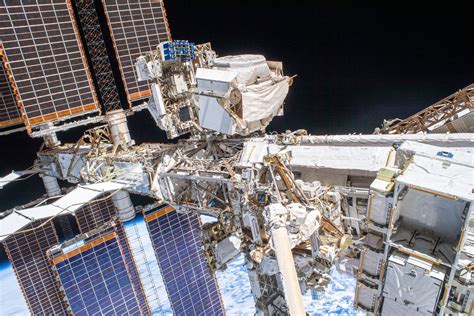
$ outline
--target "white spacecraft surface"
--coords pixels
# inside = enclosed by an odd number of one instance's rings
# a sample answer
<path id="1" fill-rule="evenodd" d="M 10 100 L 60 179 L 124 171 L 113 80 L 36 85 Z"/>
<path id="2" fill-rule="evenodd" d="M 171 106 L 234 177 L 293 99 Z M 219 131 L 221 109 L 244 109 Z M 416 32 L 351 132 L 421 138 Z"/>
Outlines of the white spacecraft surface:
<path id="1" fill-rule="evenodd" d="M 446 314 L 473 315 L 474 197 L 474 136 L 473 132 L 474 85 L 468 86 L 407 119 L 387 121 L 371 135 L 309 135 L 304 129 L 271 134 L 265 130 L 274 117 L 284 115 L 284 101 L 294 79 L 284 73 L 283 62 L 266 60 L 263 55 L 218 56 L 209 43 L 196 45 L 184 40 L 171 40 L 162 3 L 157 2 L 156 9 L 165 26 L 155 29 L 131 64 L 132 49 L 122 50 L 136 34 L 127 34 L 125 25 L 115 24 L 121 14 L 138 23 L 142 17 L 118 10 L 107 0 L 103 4 L 109 23 L 109 34 L 103 32 L 87 1 L 68 2 L 52 8 L 0 5 L 10 24 L 2 28 L 2 65 L 19 119 L 5 118 L 5 127 L 22 122 L 32 137 L 41 137 L 45 140 L 30 170 L 14 171 L 0 179 L 0 187 L 20 185 L 19 181 L 35 173 L 42 177 L 46 195 L 32 202 L 1 213 L 0 236 L 31 314 L 133 314 L 170 313 L 177 315 L 224 315 L 229 304 L 216 275 L 222 280 L 230 279 L 238 261 L 246 276 L 256 315 L 306 315 L 305 297 L 331 295 L 331 276 L 351 275 L 358 280 L 352 291 L 355 311 L 379 315 L 441 315 Z M 72 78 L 69 98 L 64 106 L 49 89 L 48 101 L 41 97 L 41 85 L 31 85 L 34 79 L 17 60 L 27 61 L 16 27 L 15 10 L 52 12 L 64 18 L 82 67 L 71 67 L 65 72 L 59 64 L 53 71 L 64 83 L 56 89 L 64 89 L 67 78 Z M 165 130 L 170 142 L 136 144 L 127 126 L 127 117 L 140 110 L 148 110 L 160 130 Z M 61 143 L 61 132 L 90 123 L 100 124 L 87 130 L 76 143 Z M 119 70 L 127 96 L 121 99 L 113 75 Z M 120 67 L 113 68 L 106 56 L 113 49 Z M 113 47 L 97 40 L 97 35 L 112 37 Z M 74 185 L 61 188 L 58 179 Z M 140 205 L 133 202 L 138 197 L 148 202 Z M 137 225 L 136 214 L 145 219 Z M 3 107 L 13 113 L 11 104 Z"/>

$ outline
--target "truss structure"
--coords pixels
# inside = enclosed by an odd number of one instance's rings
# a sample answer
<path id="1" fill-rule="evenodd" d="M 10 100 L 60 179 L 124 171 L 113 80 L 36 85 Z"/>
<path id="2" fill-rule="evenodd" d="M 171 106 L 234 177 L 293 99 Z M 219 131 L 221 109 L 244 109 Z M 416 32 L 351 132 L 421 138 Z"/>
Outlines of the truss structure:
<path id="1" fill-rule="evenodd" d="M 423 110 L 403 120 L 394 120 L 386 121 L 381 129 L 376 129 L 376 133 L 385 134 L 408 134 L 426 132 L 431 132 L 441 126 L 445 125 L 458 118 L 471 113 L 474 109 L 474 85 L 472 84 L 439 101 Z"/>
<path id="2" fill-rule="evenodd" d="M 472 119 L 474 85 L 469 86 L 405 120 L 386 122 L 376 135 L 310 135 L 304 130 L 266 134 L 265 130 L 274 117 L 283 115 L 285 99 L 293 79 L 283 73 L 283 62 L 267 61 L 263 55 L 217 56 L 209 43 L 196 45 L 188 40 L 171 40 L 162 1 L 141 0 L 50 0 L 47 4 L 0 2 L 0 16 L 8 17 L 2 60 L 23 116 L 40 114 L 34 135 L 45 139 L 31 170 L 14 172 L 0 179 L 0 188 L 27 175 L 40 174 L 48 197 L 0 214 L 0 234 L 32 314 L 92 313 L 150 314 L 154 305 L 160 311 L 160 299 L 134 221 L 137 213 L 143 216 L 172 309 L 178 315 L 225 314 L 225 308 L 215 276 L 217 270 L 225 270 L 230 262 L 243 253 L 257 315 L 305 315 L 302 292 L 325 290 L 335 268 L 358 277 L 354 295 L 355 306 L 373 314 L 471 314 L 474 304 L 473 258 L 474 258 L 473 133 L 453 133 L 464 130 L 456 123 Z M 61 114 L 45 99 L 27 97 L 41 87 L 32 85 L 28 76 L 40 70 L 26 67 L 26 61 L 42 63 L 50 57 L 34 58 L 29 50 L 45 49 L 45 46 L 62 45 L 52 18 L 64 25 L 77 65 L 64 73 L 83 73 L 84 84 L 90 84 L 87 68 L 93 73 L 96 89 L 86 96 L 95 100 L 98 95 L 107 115 L 96 121 L 94 118 L 55 126 L 60 116 L 71 120 L 73 113 Z M 147 109 L 169 139 L 183 137 L 173 142 L 136 144 L 129 130 L 126 117 L 134 110 L 120 110 L 121 93 L 127 94 L 128 102 L 150 98 L 136 109 Z M 93 121 L 107 124 L 89 129 L 75 144 L 62 144 L 54 132 Z M 49 74 L 39 75 L 46 86 L 63 65 L 53 63 Z M 46 22 L 52 28 L 44 42 L 36 43 Z M 74 183 L 72 190 L 60 187 L 58 179 Z M 25 11 L 34 23 L 34 31 L 25 26 Z M 131 194 L 148 204 L 135 206 Z M 77 103 L 82 95 L 63 94 Z M 60 52 L 52 46 L 46 47 L 55 56 Z M 203 226 L 201 216 L 211 217 Z M 2 113 L 1 121 L 13 118 Z"/>
<path id="3" fill-rule="evenodd" d="M 78 18 L 87 48 L 92 70 L 93 68 L 94 77 L 97 87 L 98 96 L 105 111 L 111 111 L 121 109 L 120 98 L 117 86 L 115 80 L 104 37 L 108 34 L 103 33 L 99 20 L 98 11 L 96 7 L 96 1 L 92 0 L 78 0 L 74 2 L 77 12 Z"/>

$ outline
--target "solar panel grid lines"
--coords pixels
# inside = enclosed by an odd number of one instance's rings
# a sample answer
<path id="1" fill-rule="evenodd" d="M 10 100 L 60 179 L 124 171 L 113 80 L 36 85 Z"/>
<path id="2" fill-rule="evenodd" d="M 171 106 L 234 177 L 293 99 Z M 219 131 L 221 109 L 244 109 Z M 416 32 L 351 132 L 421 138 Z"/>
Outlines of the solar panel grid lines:
<path id="1" fill-rule="evenodd" d="M 49 248 L 58 243 L 58 237 L 54 228 L 53 222 L 48 219 L 42 219 L 29 224 L 23 228 L 24 232 L 13 234 L 3 241 L 7 255 L 12 265 L 19 284 L 28 307 L 31 314 L 38 315 L 58 315 L 66 313 L 66 308 L 53 274 L 49 266 L 49 261 L 47 257 L 46 252 Z"/>
<path id="2" fill-rule="evenodd" d="M 10 83 L 9 76 L 9 72 L 5 65 L 3 61 L 3 51 L 4 51 L 2 42 L 0 40 L 0 127 L 6 127 L 18 124 L 22 122 L 21 117 L 14 92 L 13 88 Z"/>
<path id="3" fill-rule="evenodd" d="M 86 233 L 101 226 L 107 222 L 113 219 L 116 214 L 116 210 L 114 205 L 110 198 L 107 198 L 107 195 L 100 195 L 94 200 L 86 204 L 76 211 L 74 215 L 76 219 L 80 233 Z"/>
<path id="4" fill-rule="evenodd" d="M 134 315 L 143 314 L 140 308 L 140 302 L 133 289 L 133 282 L 124 257 L 123 246 L 120 242 L 120 237 L 116 229 L 116 223 L 111 222 L 86 234 L 80 235 L 73 240 L 60 246 L 60 251 L 57 246 L 51 249 L 48 254 L 71 311 L 74 315 L 111 314 L 117 315 L 121 314 Z"/>
<path id="5" fill-rule="evenodd" d="M 116 217 L 116 209 L 111 199 L 112 198 L 107 198 L 107 195 L 102 195 L 85 205 L 75 212 L 75 217 L 78 225 L 79 231 L 83 234 L 98 228 L 103 225 L 112 220 Z M 122 223 L 116 223 L 116 229 L 123 251 L 125 260 L 131 276 L 133 289 L 135 294 L 138 298 L 140 303 L 140 310 L 142 314 L 149 314 L 149 307 L 147 301 L 134 259 L 131 254 L 127 236 L 124 227 Z"/>
<path id="6" fill-rule="evenodd" d="M 91 69 L 86 65 L 88 65 L 87 56 L 84 46 L 80 39 L 80 33 L 77 25 L 77 21 L 75 19 L 74 9 L 71 0 L 66 0 L 67 7 L 69 15 L 73 21 L 72 26 L 78 42 L 79 50 L 80 50 L 82 63 L 85 67 L 85 69 L 89 84 L 91 88 L 92 93 L 99 115 L 102 112 L 99 103 L 96 90 L 93 81 L 93 77 Z"/>
<path id="7" fill-rule="evenodd" d="M 161 0 L 161 5 L 164 21 L 165 19 L 165 25 L 168 37 L 168 41 L 172 41 L 173 40 L 171 35 L 170 26 L 169 28 L 169 23 L 165 6 L 164 4 L 164 0 Z"/>
<path id="8" fill-rule="evenodd" d="M 58 0 L 14 1 L 1 0 L 0 5 L 0 30 L 5 52 L 3 59 L 7 62 L 12 75 L 9 81 L 14 82 L 19 100 L 18 104 L 23 120 L 29 129 L 44 122 L 67 118 L 99 110 L 90 72 L 87 66 L 83 48 L 71 14 L 68 0 Z"/>
<path id="9" fill-rule="evenodd" d="M 123 252 L 123 257 L 129 270 L 129 272 L 132 282 L 133 289 L 137 298 L 139 302 L 140 311 L 142 315 L 151 315 L 150 309 L 145 292 L 144 288 L 142 284 L 135 260 L 132 253 L 125 228 L 123 224 L 119 223 L 117 226 L 117 233 L 119 237 L 119 241 L 122 246 Z"/>
<path id="10" fill-rule="evenodd" d="M 126 89 L 127 89 L 129 100 L 133 101 L 149 97 L 150 93 L 147 83 L 139 82 L 135 70 L 135 63 L 138 56 L 155 49 L 160 42 L 171 40 L 169 29 L 163 2 L 158 0 L 102 0 L 104 3 L 112 38 L 117 54 L 119 63 L 124 79 Z"/>
<path id="11" fill-rule="evenodd" d="M 195 214 L 181 214 L 168 206 L 163 208 L 159 208 L 145 213 L 145 219 L 165 285 L 174 314 L 179 315 L 224 315 L 225 311 L 216 278 L 210 270 L 201 245 L 199 216 Z"/>

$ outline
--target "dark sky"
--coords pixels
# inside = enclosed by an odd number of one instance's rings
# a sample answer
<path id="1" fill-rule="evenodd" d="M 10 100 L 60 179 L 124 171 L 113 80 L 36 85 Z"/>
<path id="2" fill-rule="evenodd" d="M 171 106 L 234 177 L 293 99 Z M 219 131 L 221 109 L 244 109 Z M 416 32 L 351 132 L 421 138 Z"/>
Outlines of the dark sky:
<path id="1" fill-rule="evenodd" d="M 468 9 L 464 10 L 458 5 L 454 8 L 454 2 L 444 3 L 444 7 L 436 8 L 432 3 L 425 7 L 415 7 L 397 2 L 397 6 L 361 7 L 336 1 L 327 1 L 335 4 L 318 5 L 316 1 L 211 1 L 167 1 L 167 10 L 173 38 L 190 38 L 197 42 L 210 41 L 219 55 L 249 52 L 262 53 L 270 59 L 282 60 L 287 74 L 298 74 L 286 103 L 286 115 L 275 122 L 270 128 L 281 130 L 304 128 L 311 132 L 320 134 L 357 132 L 370 133 L 386 118 L 407 117 L 474 81 L 474 47 L 472 39 L 472 19 Z"/>
<path id="2" fill-rule="evenodd" d="M 433 3 L 426 7 L 417 7 L 397 2 L 397 6 L 383 6 L 375 7 L 362 7 L 340 2 L 321 5 L 314 1 L 189 1 L 167 0 L 166 6 L 173 39 L 187 39 L 198 43 L 210 41 L 219 55 L 246 53 L 260 53 L 270 59 L 283 61 L 285 72 L 290 75 L 298 75 L 286 101 L 285 116 L 274 120 L 269 129 L 280 131 L 303 128 L 314 134 L 347 133 L 371 133 L 385 118 L 406 117 L 416 112 L 474 81 L 474 50 L 472 36 L 472 17 L 469 10 L 452 2 L 446 2 L 444 7 L 433 8 Z M 31 165 L 41 141 L 31 139 L 24 133 L 0 138 L 0 174 L 4 175 L 12 169 L 22 169 Z M 13 198 L 21 195 L 24 202 L 42 186 L 36 176 L 36 180 L 29 180 L 0 191 L 0 210 L 17 205 Z M 138 142 L 162 139 L 163 133 L 157 130 L 148 114 L 144 112 L 133 117 L 130 122 L 132 134 Z M 63 142 L 73 141 L 81 135 L 81 129 L 58 135 Z"/>

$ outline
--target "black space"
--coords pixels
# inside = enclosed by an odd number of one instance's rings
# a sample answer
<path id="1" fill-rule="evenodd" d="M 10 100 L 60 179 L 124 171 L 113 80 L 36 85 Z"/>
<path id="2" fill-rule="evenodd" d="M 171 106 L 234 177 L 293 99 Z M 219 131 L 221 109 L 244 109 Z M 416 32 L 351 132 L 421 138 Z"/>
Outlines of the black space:
<path id="1" fill-rule="evenodd" d="M 303 128 L 314 134 L 370 133 L 386 118 L 405 118 L 474 81 L 474 50 L 472 38 L 472 11 L 455 2 L 443 2 L 444 7 L 434 8 L 433 0 L 428 6 L 416 7 L 412 4 L 395 3 L 392 7 L 384 1 L 379 1 L 377 7 L 363 7 L 337 1 L 330 4 L 300 1 L 192 1 L 165 0 L 171 32 L 174 39 L 186 39 L 198 43 L 210 41 L 219 55 L 246 53 L 260 53 L 270 59 L 283 61 L 286 74 L 298 75 L 286 101 L 285 117 L 275 119 L 268 129 L 280 131 Z M 31 165 L 41 142 L 21 133 L 0 138 L 0 176 L 14 169 L 21 170 Z M 43 185 L 37 176 L 20 184 L 11 184 L 0 192 L 0 210 L 11 208 L 41 194 Z M 137 142 L 164 140 L 164 133 L 158 130 L 148 113 L 144 111 L 130 119 L 131 134 Z M 62 142 L 74 142 L 82 133 L 83 127 L 58 135 Z"/>

